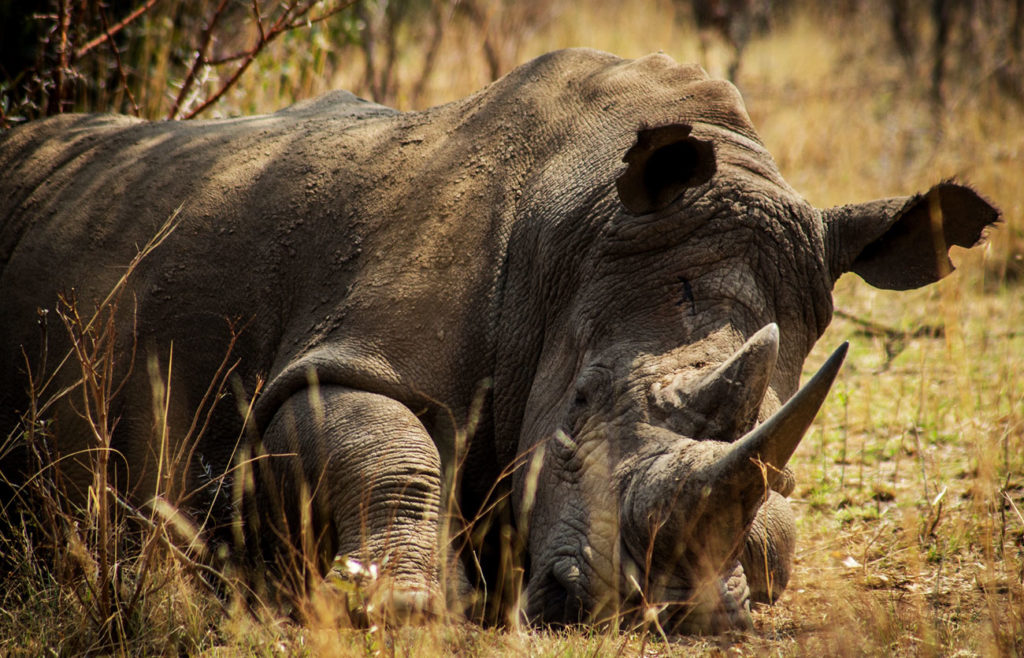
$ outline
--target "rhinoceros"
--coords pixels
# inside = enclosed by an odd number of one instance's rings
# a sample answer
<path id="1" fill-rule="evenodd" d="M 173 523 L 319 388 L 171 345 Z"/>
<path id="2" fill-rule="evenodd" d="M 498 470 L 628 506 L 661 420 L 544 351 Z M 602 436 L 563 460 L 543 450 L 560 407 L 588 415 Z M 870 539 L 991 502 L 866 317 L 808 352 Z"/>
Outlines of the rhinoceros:
<path id="1" fill-rule="evenodd" d="M 154 122 L 113 115 L 61 115 L 10 130 L 0 142 L 0 422 L 13 433 L 28 408 L 28 372 L 57 372 L 49 391 L 66 391 L 47 410 L 49 448 L 72 500 L 83 500 L 93 478 L 85 455 L 95 443 L 73 358 L 59 363 L 69 334 L 47 311 L 98 308 L 135 259 L 116 314 L 110 378 L 121 386 L 111 404 L 110 481 L 136 505 L 175 490 L 184 509 L 201 508 L 212 481 L 233 481 L 245 504 L 209 507 L 262 525 L 250 550 L 268 565 L 295 546 L 314 556 L 291 566 L 322 574 L 335 555 L 360 556 L 381 566 L 397 609 L 430 612 L 490 570 L 477 565 L 476 553 L 497 554 L 513 529 L 524 551 L 520 610 L 531 623 L 556 624 L 608 620 L 637 609 L 673 631 L 715 631 L 751 627 L 750 604 L 777 600 L 789 580 L 795 540 L 788 461 L 822 403 L 846 351 L 842 345 L 801 389 L 798 385 L 804 361 L 832 318 L 832 285 L 847 270 L 884 289 L 908 289 L 931 283 L 951 271 L 947 248 L 975 245 L 999 213 L 970 188 L 946 181 L 921 194 L 818 210 L 787 184 L 753 127 L 737 88 L 660 53 L 632 60 L 575 48 L 540 56 L 466 99 L 422 111 L 399 112 L 338 91 L 267 115 L 218 120 Z M 454 516 L 475 520 L 504 493 L 510 495 L 505 527 L 455 560 L 448 556 Z M 9 482 L 28 470 L 14 432 L 2 465 Z M 460 575 L 461 588 L 442 586 L 453 566 Z M 159 245 L 136 257 L 168 223 Z M 180 457 L 172 478 L 168 455 Z"/>

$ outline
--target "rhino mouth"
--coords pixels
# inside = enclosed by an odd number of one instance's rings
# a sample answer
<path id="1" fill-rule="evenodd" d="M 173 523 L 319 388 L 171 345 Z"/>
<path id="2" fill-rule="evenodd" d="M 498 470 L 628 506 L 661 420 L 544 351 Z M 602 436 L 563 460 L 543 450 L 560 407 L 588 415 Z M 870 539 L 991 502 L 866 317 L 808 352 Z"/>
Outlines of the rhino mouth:
<path id="1" fill-rule="evenodd" d="M 580 557 L 565 555 L 556 558 L 539 574 L 532 578 L 525 593 L 527 604 L 525 611 L 526 618 L 530 623 L 554 626 L 567 626 L 590 623 L 611 623 L 617 619 L 624 620 L 631 614 L 629 608 L 636 608 L 636 602 L 620 587 L 621 583 L 605 583 L 607 591 L 620 591 L 618 601 L 600 600 L 592 594 L 593 583 L 599 579 L 595 570 L 586 565 L 586 560 Z M 626 558 L 618 578 L 624 582 L 632 561 Z M 619 610 L 615 609 L 614 603 L 619 603 Z"/>
<path id="2" fill-rule="evenodd" d="M 636 578 L 639 569 L 623 544 L 618 598 L 614 601 L 598 601 L 584 585 L 579 560 L 575 558 L 558 559 L 527 587 L 525 617 L 530 623 L 557 627 L 587 624 L 606 624 L 632 630 L 655 624 L 668 634 L 702 633 L 715 634 L 733 630 L 749 630 L 752 626 L 749 593 L 741 567 L 737 564 L 732 573 L 713 582 L 704 584 L 700 591 L 678 578 L 662 584 L 656 597 L 650 598 L 644 594 Z"/>
<path id="3" fill-rule="evenodd" d="M 527 621 L 532 624 L 556 626 L 582 624 L 588 620 L 589 614 L 588 597 L 578 583 L 566 580 L 564 572 L 560 578 L 556 566 L 550 566 L 538 578 L 532 579 L 525 594 L 527 603 L 525 614 Z"/>

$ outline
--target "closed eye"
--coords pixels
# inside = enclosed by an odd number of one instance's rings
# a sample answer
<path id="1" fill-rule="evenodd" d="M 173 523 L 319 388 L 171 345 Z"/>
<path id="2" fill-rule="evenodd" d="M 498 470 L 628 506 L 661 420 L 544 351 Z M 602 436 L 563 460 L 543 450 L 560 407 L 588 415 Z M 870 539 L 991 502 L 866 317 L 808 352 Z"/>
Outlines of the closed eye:
<path id="1" fill-rule="evenodd" d="M 578 377 L 575 385 L 574 406 L 583 407 L 595 402 L 600 402 L 603 396 L 607 395 L 612 380 L 611 369 L 601 364 L 592 364 L 585 367 Z"/>

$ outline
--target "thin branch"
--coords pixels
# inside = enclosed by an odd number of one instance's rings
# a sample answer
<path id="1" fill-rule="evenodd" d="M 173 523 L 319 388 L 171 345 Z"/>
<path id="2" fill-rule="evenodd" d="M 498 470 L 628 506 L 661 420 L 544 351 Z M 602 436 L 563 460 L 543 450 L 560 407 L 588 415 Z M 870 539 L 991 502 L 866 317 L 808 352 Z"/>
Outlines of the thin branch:
<path id="1" fill-rule="evenodd" d="M 168 115 L 168 119 L 175 119 L 180 109 L 191 88 L 199 71 L 205 63 L 205 53 L 211 41 L 215 27 L 227 6 L 229 0 L 220 0 L 219 4 L 207 25 L 202 32 L 200 45 L 196 52 L 196 57 L 187 75 L 180 91 Z"/>
<path id="2" fill-rule="evenodd" d="M 57 54 L 59 63 L 53 73 L 53 88 L 49 94 L 47 110 L 47 115 L 53 115 L 61 113 L 63 109 L 64 74 L 68 68 L 68 43 L 69 15 L 71 10 L 66 0 L 60 0 L 58 6 L 57 24 L 58 36 Z"/>
<path id="3" fill-rule="evenodd" d="M 251 57 L 254 48 L 264 46 L 283 31 L 298 29 L 320 23 L 328 19 L 355 4 L 359 0 L 352 0 L 327 11 L 323 14 L 314 18 L 301 19 L 301 15 L 312 10 L 312 4 L 300 11 L 300 17 L 287 24 L 283 24 L 288 12 L 272 25 L 270 35 L 264 27 L 263 18 L 259 11 L 257 0 L 253 0 L 254 13 L 259 33 L 259 39 L 256 45 L 252 48 L 217 58 L 208 58 L 204 61 L 211 66 L 218 66 Z M 294 6 L 290 6 L 287 11 L 291 11 Z M 320 0 L 315 0 L 314 5 Z"/>
<path id="4" fill-rule="evenodd" d="M 105 33 L 96 37 L 85 44 L 75 52 L 76 59 L 80 58 L 98 46 L 112 39 L 112 37 L 150 10 L 159 0 L 146 0 L 146 2 L 138 7 L 130 13 L 123 19 L 109 28 L 105 29 Z M 102 16 L 102 7 L 99 8 Z"/>
<path id="5" fill-rule="evenodd" d="M 316 0 L 300 7 L 296 1 L 288 3 L 282 15 L 266 31 L 260 18 L 258 22 L 260 34 L 255 45 L 248 51 L 234 55 L 221 61 L 243 60 L 218 90 L 209 96 L 197 107 L 184 116 L 185 120 L 194 118 L 219 100 L 229 89 L 233 87 L 263 49 L 276 38 L 288 31 L 322 21 L 355 4 L 358 0 L 349 0 L 313 19 L 302 20 L 302 17 L 309 13 L 320 0 Z M 178 103 L 176 103 L 171 118 L 177 111 Z"/>
<path id="6" fill-rule="evenodd" d="M 212 67 L 220 66 L 243 59 L 249 56 L 250 52 L 249 50 L 244 50 L 223 57 L 207 59 L 206 64 Z"/>
<path id="7" fill-rule="evenodd" d="M 132 108 L 132 114 L 137 117 L 140 116 L 140 109 L 131 90 L 118 48 L 112 37 L 113 33 L 108 25 L 105 11 L 103 9 L 102 5 L 98 5 L 97 9 L 101 21 L 101 25 L 107 38 L 106 40 L 114 57 L 117 71 L 121 80 L 122 88 L 124 89 Z M 81 50 L 76 53 L 76 57 L 80 57 Z M 157 0 L 151 0 L 152 3 Z"/>
<path id="8" fill-rule="evenodd" d="M 289 0 L 281 16 L 275 24 L 275 27 L 284 25 L 289 21 L 289 17 L 298 6 L 298 0 Z M 296 14 L 300 16 L 311 10 L 313 5 L 321 0 L 312 0 L 307 6 Z"/>
<path id="9" fill-rule="evenodd" d="M 266 36 L 259 7 L 258 0 L 252 0 L 253 10 L 257 25 L 260 37 L 260 41 L 261 43 L 266 41 Z"/>
<path id="10" fill-rule="evenodd" d="M 355 4 L 359 0 L 350 0 L 350 1 L 336 7 L 327 11 L 323 14 L 314 18 L 308 18 L 304 20 L 297 20 L 288 25 L 286 29 L 297 29 L 314 25 L 324 21 Z"/>
<path id="11" fill-rule="evenodd" d="M 213 94 L 206 99 L 196 108 L 187 114 L 184 119 L 191 119 L 195 117 L 217 101 L 234 85 L 256 57 L 258 50 L 249 53 L 246 58 L 226 82 Z"/>

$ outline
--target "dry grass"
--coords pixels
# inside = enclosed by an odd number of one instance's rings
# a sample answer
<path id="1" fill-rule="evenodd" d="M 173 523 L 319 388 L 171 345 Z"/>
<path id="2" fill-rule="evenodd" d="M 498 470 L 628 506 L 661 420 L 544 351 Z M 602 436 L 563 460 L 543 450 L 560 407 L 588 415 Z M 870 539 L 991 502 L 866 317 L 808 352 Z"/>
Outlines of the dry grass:
<path id="1" fill-rule="evenodd" d="M 576 655 L 761 654 L 1023 655 L 1024 647 L 1024 300 L 1020 287 L 1024 253 L 1024 109 L 979 84 L 954 86 L 941 113 L 928 104 L 926 91 L 906 82 L 876 16 L 858 15 L 839 23 L 804 13 L 750 47 L 743 64 L 741 83 L 752 119 L 788 180 L 819 206 L 921 190 L 937 180 L 954 176 L 971 182 L 1004 212 L 1004 222 L 984 249 L 957 257 L 961 272 L 936 286 L 909 293 L 880 292 L 849 275 L 836 284 L 837 317 L 807 364 L 809 372 L 842 340 L 851 340 L 851 352 L 823 412 L 793 460 L 798 486 L 793 498 L 800 534 L 794 579 L 778 606 L 757 612 L 754 633 L 716 638 L 679 638 L 666 645 L 653 636 L 605 631 L 488 630 L 456 621 L 402 630 L 346 628 L 329 598 L 313 604 L 306 626 L 224 610 L 169 553 L 151 571 L 167 579 L 132 629 L 155 624 L 157 633 L 139 633 L 135 644 L 114 644 L 114 652 L 288 655 Z M 549 23 L 511 46 L 519 61 L 558 47 L 585 45 L 632 57 L 661 48 L 682 62 L 698 58 L 697 37 L 668 1 L 648 3 L 553 4 Z M 359 56 L 314 30 L 310 39 L 290 38 L 277 42 L 219 112 L 228 114 L 270 110 L 333 87 L 359 88 Z M 0 599 L 0 653 L 35 655 L 45 648 L 67 652 L 82 607 L 47 574 L 35 571 L 19 581 L 23 590 Z M 483 59 L 460 44 L 478 42 L 471 24 L 451 24 L 425 95 L 431 104 L 463 96 L 487 82 Z M 397 65 L 407 80 L 417 69 L 414 48 Z M 409 107 L 402 91 L 397 105 Z M 924 325 L 936 330 L 914 335 Z"/>

